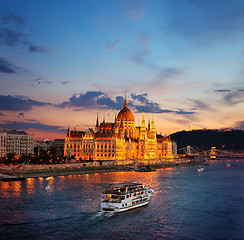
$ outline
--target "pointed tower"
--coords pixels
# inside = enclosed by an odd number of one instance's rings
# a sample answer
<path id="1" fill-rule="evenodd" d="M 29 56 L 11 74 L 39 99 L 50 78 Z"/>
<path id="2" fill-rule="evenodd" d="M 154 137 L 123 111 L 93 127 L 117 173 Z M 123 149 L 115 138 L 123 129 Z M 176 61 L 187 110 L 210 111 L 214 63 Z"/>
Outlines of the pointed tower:
<path id="1" fill-rule="evenodd" d="M 153 132 L 155 132 L 155 127 L 153 114 L 152 112 L 152 117 L 151 130 Z"/>
<path id="2" fill-rule="evenodd" d="M 139 146 L 138 159 L 144 159 L 144 160 L 148 159 L 147 152 L 148 152 L 147 148 L 148 150 L 147 135 L 147 130 L 145 125 L 144 112 L 143 110 L 143 112 L 141 124 L 139 136 Z"/>
<path id="3" fill-rule="evenodd" d="M 69 126 L 67 132 L 67 137 L 70 137 L 70 133 Z"/>
<path id="4" fill-rule="evenodd" d="M 144 114 L 144 110 L 143 112 L 142 119 L 140 131 L 140 139 L 145 139 L 146 141 L 147 137 L 147 132 L 145 124 Z"/>
<path id="5" fill-rule="evenodd" d="M 149 148 L 148 152 L 150 160 L 151 159 L 156 159 L 158 157 L 157 146 L 157 140 L 155 127 L 153 113 L 152 115 L 151 126 L 149 134 L 148 142 Z"/>
<path id="6" fill-rule="evenodd" d="M 116 113 L 115 115 L 115 119 L 113 127 L 113 132 L 116 134 L 118 134 L 119 130 L 119 127 L 116 120 L 117 118 Z"/>
<path id="7" fill-rule="evenodd" d="M 97 117 L 95 129 L 95 132 L 96 134 L 99 130 L 99 124 L 98 115 L 97 113 Z"/>

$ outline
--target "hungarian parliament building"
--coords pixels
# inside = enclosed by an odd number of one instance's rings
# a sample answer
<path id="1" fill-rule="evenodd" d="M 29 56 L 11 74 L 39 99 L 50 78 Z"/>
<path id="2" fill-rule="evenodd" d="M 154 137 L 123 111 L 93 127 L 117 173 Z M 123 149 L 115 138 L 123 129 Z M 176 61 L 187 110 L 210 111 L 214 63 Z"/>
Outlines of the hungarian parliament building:
<path id="1" fill-rule="evenodd" d="M 143 112 L 142 117 L 141 126 L 135 126 L 135 119 L 132 113 L 127 106 L 126 96 L 125 98 L 124 105 L 113 122 L 105 122 L 105 118 L 100 124 L 97 116 L 96 124 L 94 129 L 90 128 L 86 131 L 77 131 L 75 128 L 72 132 L 68 129 L 65 141 L 64 152 L 64 156 L 73 157 L 78 160 L 90 161 L 94 160 L 99 161 L 112 161 L 117 163 L 115 164 L 127 164 L 135 162 L 148 163 L 148 160 L 157 161 L 162 159 L 164 160 L 171 161 L 174 159 L 174 155 L 177 150 L 176 143 L 171 141 L 170 137 L 166 137 L 161 135 L 157 135 L 153 116 L 147 127 L 145 121 Z"/>

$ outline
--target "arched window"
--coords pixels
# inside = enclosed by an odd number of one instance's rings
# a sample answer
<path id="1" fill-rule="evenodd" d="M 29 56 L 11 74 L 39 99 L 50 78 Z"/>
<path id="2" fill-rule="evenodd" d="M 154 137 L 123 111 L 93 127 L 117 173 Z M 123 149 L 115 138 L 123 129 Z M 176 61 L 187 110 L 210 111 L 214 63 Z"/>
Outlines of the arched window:
<path id="1" fill-rule="evenodd" d="M 105 149 L 107 149 L 107 144 L 105 144 Z"/>
<path id="2" fill-rule="evenodd" d="M 103 144 L 101 144 L 101 149 L 103 149 Z"/>

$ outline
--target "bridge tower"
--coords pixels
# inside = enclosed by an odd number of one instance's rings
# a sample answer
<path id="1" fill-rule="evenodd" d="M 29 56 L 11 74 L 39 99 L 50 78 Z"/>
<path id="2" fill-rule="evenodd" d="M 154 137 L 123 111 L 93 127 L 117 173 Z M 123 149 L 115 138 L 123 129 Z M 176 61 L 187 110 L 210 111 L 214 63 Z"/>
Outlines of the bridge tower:
<path id="1" fill-rule="evenodd" d="M 210 158 L 212 159 L 216 159 L 216 148 L 215 147 L 211 147 L 211 150 L 210 155 L 211 153 Z"/>
<path id="2" fill-rule="evenodd" d="M 191 155 L 191 146 L 187 146 L 187 155 Z"/>

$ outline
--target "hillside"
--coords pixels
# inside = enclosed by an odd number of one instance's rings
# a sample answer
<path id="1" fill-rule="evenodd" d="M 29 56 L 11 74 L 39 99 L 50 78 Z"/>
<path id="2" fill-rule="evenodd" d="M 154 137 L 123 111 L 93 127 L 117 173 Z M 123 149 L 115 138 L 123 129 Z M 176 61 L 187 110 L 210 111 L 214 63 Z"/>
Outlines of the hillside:
<path id="1" fill-rule="evenodd" d="M 233 149 L 239 150 L 237 149 L 244 149 L 244 131 L 240 130 L 220 131 L 222 130 L 194 130 L 190 131 L 181 131 L 170 135 L 171 139 L 177 142 L 178 149 L 188 146 L 188 145 L 199 148 L 199 150 L 208 150 L 213 146 L 217 148 L 218 149 L 224 149 L 228 150 Z"/>

